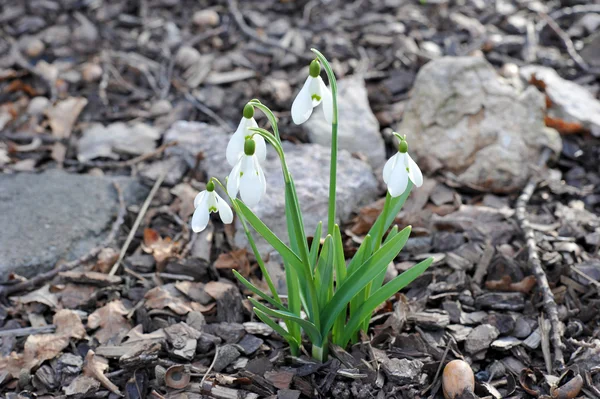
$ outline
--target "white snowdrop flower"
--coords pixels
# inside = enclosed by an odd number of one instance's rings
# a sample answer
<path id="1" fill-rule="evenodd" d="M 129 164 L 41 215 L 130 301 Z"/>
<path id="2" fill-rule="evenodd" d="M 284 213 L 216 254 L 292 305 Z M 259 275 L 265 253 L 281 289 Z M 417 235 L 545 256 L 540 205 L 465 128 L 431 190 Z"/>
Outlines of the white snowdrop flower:
<path id="1" fill-rule="evenodd" d="M 191 225 L 194 232 L 199 233 L 205 229 L 209 221 L 209 215 L 214 212 L 218 212 L 223 223 L 228 224 L 232 223 L 233 219 L 233 212 L 227 203 L 219 196 L 215 190 L 215 186 L 211 179 L 206 186 L 206 189 L 195 196 L 194 203 L 195 210 L 192 219 Z"/>
<path id="2" fill-rule="evenodd" d="M 423 176 L 421 170 L 408 153 L 408 145 L 405 139 L 401 138 L 397 153 L 387 161 L 383 169 L 383 181 L 387 184 L 389 193 L 393 197 L 397 197 L 403 194 L 407 187 L 409 178 L 415 186 L 420 187 L 423 183 Z"/>
<path id="3" fill-rule="evenodd" d="M 244 153 L 233 168 L 227 180 L 227 191 L 231 198 L 235 198 L 239 190 L 241 199 L 250 207 L 257 205 L 266 191 L 266 182 L 263 170 L 262 171 L 256 151 L 256 144 L 254 138 L 247 138 L 244 144 Z"/>
<path id="4" fill-rule="evenodd" d="M 326 121 L 331 124 L 333 117 L 333 108 L 332 95 L 330 90 L 325 84 L 320 76 L 321 67 L 317 60 L 313 60 L 310 65 L 309 71 L 309 75 L 300 91 L 292 104 L 291 112 L 292 118 L 295 124 L 301 124 L 308 120 L 312 113 L 314 107 L 322 103 L 322 107 Z"/>
<path id="5" fill-rule="evenodd" d="M 226 156 L 228 163 L 234 167 L 242 155 L 244 155 L 244 143 L 247 138 L 252 137 L 253 132 L 248 129 L 258 127 L 258 126 L 254 118 L 254 107 L 247 103 L 243 111 L 243 116 L 236 130 L 229 141 L 226 151 Z M 256 135 L 254 139 L 256 143 L 256 155 L 261 163 L 266 159 L 266 144 L 264 139 L 262 136 Z"/>

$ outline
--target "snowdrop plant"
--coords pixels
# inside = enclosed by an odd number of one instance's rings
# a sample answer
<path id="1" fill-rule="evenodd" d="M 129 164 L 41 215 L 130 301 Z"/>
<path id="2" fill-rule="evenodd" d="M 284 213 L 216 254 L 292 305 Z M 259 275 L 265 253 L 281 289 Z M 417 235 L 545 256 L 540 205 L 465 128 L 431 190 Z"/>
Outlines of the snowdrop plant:
<path id="1" fill-rule="evenodd" d="M 215 182 L 225 191 L 244 230 L 269 290 L 265 293 L 233 269 L 235 276 L 254 296 L 249 299 L 258 318 L 271 327 L 289 343 L 292 355 L 298 355 L 305 336 L 312 346 L 312 356 L 319 361 L 326 360 L 328 347 L 330 343 L 344 347 L 350 342 L 356 342 L 361 330 L 367 332 L 372 313 L 376 308 L 424 272 L 433 263 L 431 258 L 424 260 L 385 284 L 384 279 L 388 266 L 396 257 L 409 238 L 411 227 L 391 226 L 413 187 L 422 185 L 422 174 L 408 153 L 408 145 L 405 138 L 397 135 L 399 140 L 398 153 L 387 162 L 383 172 L 388 189 L 383 210 L 352 258 L 346 262 L 340 229 L 336 222 L 336 179 L 338 119 L 336 79 L 329 63 L 319 51 L 312 49 L 316 56 L 309 69 L 309 76 L 292 105 L 292 118 L 296 124 L 304 123 L 310 116 L 314 107 L 321 105 L 332 130 L 327 231 L 323 233 L 323 224 L 319 223 L 309 246 L 292 174 L 288 168 L 279 133 L 277 120 L 272 111 L 258 100 L 251 100 L 244 109 L 243 117 L 226 150 L 227 160 L 233 167 L 225 186 L 217 178 L 211 178 L 205 191 L 199 194 L 192 223 L 195 232 L 207 227 L 209 213 L 218 211 L 224 223 L 231 223 L 231 209 L 223 207 L 221 198 L 214 191 Z M 252 211 L 264 195 L 267 183 L 261 166 L 266 154 L 265 142 L 271 145 L 279 157 L 285 185 L 286 217 L 288 237 L 279 238 Z M 250 228 L 264 238 L 283 258 L 288 294 L 286 300 L 279 296 L 258 250 Z M 255 109 L 262 111 L 269 120 L 272 132 L 259 128 L 253 118 Z M 320 77 L 321 67 L 325 69 L 329 82 L 329 89 Z"/>

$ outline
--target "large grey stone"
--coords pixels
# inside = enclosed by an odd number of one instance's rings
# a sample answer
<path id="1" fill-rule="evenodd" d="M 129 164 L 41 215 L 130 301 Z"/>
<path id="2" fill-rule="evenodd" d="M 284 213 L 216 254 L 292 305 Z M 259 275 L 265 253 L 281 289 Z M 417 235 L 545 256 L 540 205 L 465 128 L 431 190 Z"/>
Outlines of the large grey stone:
<path id="1" fill-rule="evenodd" d="M 591 130 L 594 135 L 600 136 L 600 103 L 591 92 L 576 83 L 561 78 L 553 69 L 546 67 L 534 65 L 521 67 L 520 71 L 521 75 L 526 81 L 530 81 L 533 75 L 537 79 L 543 81 L 545 85 L 545 92 L 550 99 L 552 104 L 549 109 L 550 115 L 572 122 L 579 122 L 586 128 Z"/>
<path id="2" fill-rule="evenodd" d="M 454 173 L 460 183 L 485 191 L 508 192 L 520 189 L 526 182 L 530 173 L 530 164 L 536 163 L 543 147 L 547 146 L 558 152 L 561 147 L 560 137 L 555 130 L 547 128 L 544 123 L 545 97 L 532 86 L 520 92 L 498 76 L 493 68 L 485 59 L 478 57 L 444 57 L 426 64 L 418 73 L 411 98 L 406 107 L 403 120 L 398 132 L 407 136 L 410 152 L 418 162 L 429 156 L 438 160 L 443 170 Z M 423 166 L 437 162 L 422 162 Z"/>
<path id="3" fill-rule="evenodd" d="M 294 179 L 307 234 L 312 234 L 319 221 L 323 221 L 325 232 L 327 221 L 329 170 L 329 149 L 315 144 L 303 144 L 297 145 L 284 141 L 284 148 L 287 163 Z M 203 153 L 202 167 L 208 175 L 219 178 L 223 184 L 231 169 L 226 160 L 225 151 L 230 135 L 220 128 L 203 123 L 178 121 L 165 134 L 165 142 L 178 141 L 178 146 L 169 149 L 169 152 L 181 154 L 192 166 L 196 161 L 196 156 L 199 152 Z M 377 182 L 369 165 L 353 157 L 346 151 L 339 151 L 337 175 L 337 219 L 344 221 L 363 204 L 373 201 L 377 195 Z M 267 183 L 266 194 L 254 211 L 274 233 L 287 242 L 287 231 L 285 219 L 285 203 L 284 182 L 281 170 L 281 165 L 275 151 L 269 145 L 267 158 L 263 166 Z M 247 245 L 246 237 L 238 221 L 235 239 L 236 245 L 242 247 Z M 257 244 L 262 254 L 267 254 L 273 249 L 265 242 L 258 240 Z"/>
<path id="4" fill-rule="evenodd" d="M 129 203 L 142 201 L 147 192 L 147 188 L 131 178 L 113 178 L 70 174 L 56 170 L 36 174 L 28 174 L 0 175 L 0 247 L 0 280 L 6 279 L 8 273 L 14 271 L 21 275 L 30 277 L 40 272 L 52 269 L 59 260 L 71 260 L 82 256 L 105 239 L 118 212 L 118 198 L 112 182 L 116 181 L 123 190 L 125 200 Z"/>
<path id="5" fill-rule="evenodd" d="M 386 161 L 385 146 L 384 141 L 380 133 L 380 126 L 370 107 L 364 80 L 358 75 L 338 81 L 338 101 L 339 117 L 338 140 L 339 148 L 364 154 L 372 167 L 377 168 L 383 165 Z M 320 109 L 316 109 L 307 122 L 302 125 L 312 142 L 330 148 L 331 140 L 331 124 L 325 120 L 323 113 Z"/>

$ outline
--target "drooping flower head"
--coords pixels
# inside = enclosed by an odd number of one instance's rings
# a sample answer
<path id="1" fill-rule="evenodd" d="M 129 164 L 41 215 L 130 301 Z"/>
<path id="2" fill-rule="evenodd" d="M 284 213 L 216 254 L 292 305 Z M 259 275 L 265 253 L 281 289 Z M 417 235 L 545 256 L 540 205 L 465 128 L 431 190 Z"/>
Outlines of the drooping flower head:
<path id="1" fill-rule="evenodd" d="M 299 125 L 305 122 L 311 115 L 314 107 L 322 103 L 322 107 L 326 121 L 330 124 L 333 118 L 333 108 L 332 95 L 330 90 L 325 84 L 320 76 L 321 67 L 319 61 L 313 60 L 310 65 L 309 70 L 309 75 L 300 91 L 292 104 L 291 112 L 294 123 Z"/>
<path id="2" fill-rule="evenodd" d="M 239 190 L 241 199 L 250 207 L 257 205 L 266 191 L 266 182 L 264 174 L 259 162 L 256 142 L 254 138 L 250 137 L 245 140 L 243 151 L 243 155 L 239 158 L 228 177 L 227 184 L 227 191 L 231 198 L 235 198 Z"/>
<path id="3" fill-rule="evenodd" d="M 244 146 L 245 140 L 253 135 L 253 132 L 248 129 L 258 127 L 258 126 L 254 118 L 254 107 L 250 104 L 246 104 L 243 110 L 243 115 L 237 128 L 229 142 L 226 151 L 226 157 L 228 162 L 231 166 L 235 166 L 239 159 L 244 153 Z M 261 136 L 256 136 L 255 140 L 256 144 L 256 154 L 260 162 L 264 161 L 266 157 L 266 146 L 264 138 Z"/>
<path id="4" fill-rule="evenodd" d="M 421 170 L 408 153 L 408 144 L 405 138 L 395 133 L 400 140 L 398 148 L 398 152 L 387 161 L 383 169 L 383 181 L 387 184 L 389 193 L 393 197 L 401 196 L 405 191 L 407 187 L 409 179 L 415 186 L 420 187 L 423 183 L 423 176 Z"/>
<path id="5" fill-rule="evenodd" d="M 215 190 L 215 185 L 211 179 L 206 186 L 206 190 L 202 191 L 195 197 L 194 202 L 195 210 L 191 221 L 192 230 L 197 233 L 203 231 L 206 227 L 209 221 L 210 213 L 214 213 L 218 212 L 223 223 L 228 224 L 232 223 L 233 219 L 233 214 L 231 209 L 227 203 L 221 198 Z"/>

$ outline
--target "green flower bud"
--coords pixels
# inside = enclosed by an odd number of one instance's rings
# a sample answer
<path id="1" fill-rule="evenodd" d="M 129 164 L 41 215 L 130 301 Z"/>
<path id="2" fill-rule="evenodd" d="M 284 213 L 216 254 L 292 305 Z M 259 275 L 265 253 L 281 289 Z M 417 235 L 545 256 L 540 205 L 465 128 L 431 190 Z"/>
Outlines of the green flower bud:
<path id="1" fill-rule="evenodd" d="M 406 153 L 408 150 L 408 145 L 406 141 L 407 140 L 402 139 L 398 147 L 398 151 L 401 153 Z"/>
<path id="2" fill-rule="evenodd" d="M 245 140 L 244 147 L 244 152 L 247 156 L 251 156 L 254 155 L 255 151 L 255 146 L 256 148 L 255 142 L 252 138 L 248 138 Z"/>
<path id="3" fill-rule="evenodd" d="M 207 184 L 206 185 L 206 189 L 209 193 L 210 192 L 214 191 L 215 187 L 215 185 L 211 178 Z"/>
<path id="4" fill-rule="evenodd" d="M 309 73 L 311 77 L 315 78 L 319 76 L 320 74 L 321 68 L 320 64 L 318 60 L 313 60 L 310 65 L 309 69 Z"/>
<path id="5" fill-rule="evenodd" d="M 252 118 L 254 115 L 254 108 L 252 105 L 248 104 L 247 103 L 244 107 L 243 112 L 243 116 L 248 119 Z"/>

